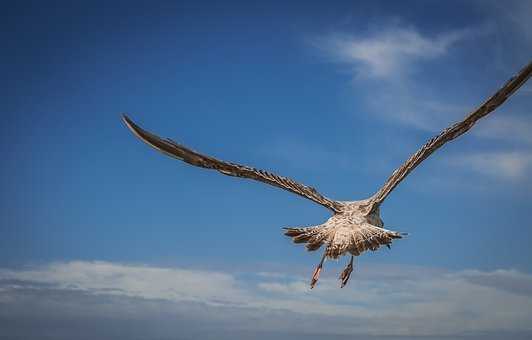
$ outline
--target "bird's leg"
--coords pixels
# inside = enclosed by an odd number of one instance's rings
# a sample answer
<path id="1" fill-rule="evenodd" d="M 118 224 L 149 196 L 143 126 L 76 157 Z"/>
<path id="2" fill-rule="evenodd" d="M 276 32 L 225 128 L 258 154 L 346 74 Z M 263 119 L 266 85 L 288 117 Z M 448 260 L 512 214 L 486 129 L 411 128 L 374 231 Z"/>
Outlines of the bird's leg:
<path id="1" fill-rule="evenodd" d="M 324 253 L 319 264 L 318 265 L 315 269 L 313 273 L 310 285 L 311 290 L 315 286 L 319 278 L 320 273 L 322 269 L 324 261 L 326 256 L 326 252 L 324 252 Z"/>
<path id="2" fill-rule="evenodd" d="M 341 288 L 343 288 L 347 283 L 353 270 L 353 261 L 354 257 L 352 254 L 351 257 L 350 261 L 346 267 L 342 272 L 340 275 L 339 279 L 341 280 Z"/>

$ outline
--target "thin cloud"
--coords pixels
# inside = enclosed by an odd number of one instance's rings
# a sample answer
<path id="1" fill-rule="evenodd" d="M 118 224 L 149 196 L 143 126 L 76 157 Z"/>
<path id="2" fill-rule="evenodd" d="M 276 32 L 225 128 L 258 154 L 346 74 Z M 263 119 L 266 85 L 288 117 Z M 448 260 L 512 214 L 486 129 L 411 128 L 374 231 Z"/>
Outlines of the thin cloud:
<path id="1" fill-rule="evenodd" d="M 154 299 L 163 299 L 173 301 L 196 301 L 206 303 L 228 303 L 245 299 L 240 295 L 242 291 L 236 288 L 236 281 L 231 275 L 210 271 L 190 270 L 175 268 L 162 268 L 143 266 L 130 266 L 104 262 L 82 262 L 74 261 L 66 263 L 54 263 L 44 267 L 21 271 L 0 270 L 0 277 L 4 279 L 12 279 L 43 284 L 49 284 L 60 289 L 69 289 L 85 291 L 95 294 L 107 294 Z"/>
<path id="2" fill-rule="evenodd" d="M 489 119 L 485 119 L 479 122 L 478 127 L 473 130 L 474 134 L 481 137 L 514 141 L 522 143 L 532 144 L 532 120 L 505 114 L 498 115 L 495 115 Z"/>
<path id="3" fill-rule="evenodd" d="M 378 98 L 367 98 L 368 105 L 383 118 L 392 120 L 392 123 L 400 123 L 405 126 L 428 132 L 435 134 L 462 118 L 471 109 L 464 106 L 443 102 L 434 98 L 419 98 L 414 94 L 419 92 L 409 87 L 411 86 L 405 79 L 400 87 L 397 83 L 383 85 L 383 91 Z"/>
<path id="4" fill-rule="evenodd" d="M 353 74 L 353 86 L 368 94 L 359 101 L 364 102 L 370 114 L 390 126 L 401 125 L 428 133 L 427 139 L 438 133 L 453 123 L 461 119 L 475 107 L 451 100 L 443 100 L 430 92 L 430 84 L 417 82 L 412 71 L 422 61 L 435 61 L 451 53 L 452 49 L 461 43 L 476 37 L 493 32 L 493 27 L 487 25 L 443 32 L 433 35 L 427 35 L 412 26 L 392 26 L 363 35 L 336 33 L 312 40 L 314 46 L 328 55 L 333 62 L 351 67 Z M 503 150 L 497 152 L 460 155 L 453 159 L 447 158 L 447 165 L 456 168 L 466 168 L 479 174 L 500 179 L 517 181 L 525 179 L 525 174 L 531 167 L 530 153 L 528 150 L 516 152 Z M 493 139 L 518 143 L 527 148 L 532 144 L 532 124 L 526 117 L 504 114 L 498 114 L 481 121 L 471 132 L 474 136 L 484 139 Z M 516 20 L 520 18 L 516 11 L 512 11 Z M 521 92 L 526 96 L 528 88 L 524 87 Z"/>
<path id="5" fill-rule="evenodd" d="M 411 69 L 421 61 L 435 60 L 448 54 L 453 46 L 487 32 L 487 27 L 468 28 L 443 32 L 430 37 L 411 26 L 388 26 L 387 28 L 365 35 L 350 35 L 342 33 L 336 33 L 312 40 L 312 45 L 329 56 L 332 61 L 352 68 L 354 77 L 353 86 L 361 85 L 363 89 L 368 90 L 374 85 L 374 91 L 365 91 L 369 94 L 363 99 L 373 116 L 379 118 L 388 124 L 398 123 L 421 130 L 431 132 L 438 132 L 449 125 L 455 120 L 462 118 L 471 108 L 458 104 L 448 102 L 427 94 L 422 85 L 411 79 Z M 370 82 L 359 79 L 368 77 L 380 81 Z"/>
<path id="6" fill-rule="evenodd" d="M 350 35 L 337 33 L 326 37 L 317 38 L 312 41 L 313 45 L 326 53 L 335 61 L 346 64 L 353 65 L 357 75 L 380 78 L 393 76 L 400 73 L 413 62 L 421 60 L 433 59 L 445 55 L 451 46 L 474 35 L 474 31 L 465 29 L 447 32 L 431 37 L 424 35 L 412 27 L 393 27 L 365 36 Z"/>
<path id="7" fill-rule="evenodd" d="M 313 292 L 308 289 L 308 278 L 260 273 L 231 274 L 209 271 L 120 264 L 105 262 L 67 262 L 47 265 L 30 269 L 0 270 L 0 321 L 12 318 L 34 319 L 34 323 L 26 326 L 41 329 L 50 315 L 54 314 L 53 320 L 80 318 L 77 322 L 84 323 L 89 318 L 98 318 L 119 324 L 125 319 L 140 320 L 150 318 L 151 313 L 157 313 L 157 324 L 164 323 L 165 316 L 173 321 L 164 324 L 168 333 L 191 334 L 206 330 L 264 332 L 274 330 L 294 335 L 314 334 L 337 335 L 399 336 L 448 336 L 464 334 L 479 334 L 479 338 L 491 332 L 532 332 L 532 293 L 527 287 L 532 280 L 532 275 L 511 270 L 488 272 L 476 270 L 452 272 L 423 268 L 383 266 L 371 271 L 356 272 L 347 288 L 339 289 L 337 279 L 325 276 Z"/>
<path id="8" fill-rule="evenodd" d="M 470 282 L 487 287 L 493 287 L 499 290 L 504 290 L 516 294 L 521 294 L 525 296 L 532 296 L 532 276 L 520 272 L 516 270 L 497 270 L 489 272 L 485 272 L 476 270 L 468 270 L 460 273 L 459 275 Z"/>
<path id="9" fill-rule="evenodd" d="M 512 151 L 510 152 L 482 152 L 458 155 L 446 160 L 449 165 L 476 172 L 485 175 L 516 181 L 524 179 L 532 167 L 532 152 Z"/>

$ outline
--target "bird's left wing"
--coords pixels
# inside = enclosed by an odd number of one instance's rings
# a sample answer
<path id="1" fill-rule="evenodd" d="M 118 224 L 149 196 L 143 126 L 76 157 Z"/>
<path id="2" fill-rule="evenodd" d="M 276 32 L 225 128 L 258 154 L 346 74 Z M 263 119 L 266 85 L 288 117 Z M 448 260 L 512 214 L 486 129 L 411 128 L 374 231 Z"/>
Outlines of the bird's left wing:
<path id="1" fill-rule="evenodd" d="M 425 144 L 397 169 L 391 175 L 380 189 L 369 201 L 367 211 L 369 212 L 380 205 L 389 194 L 410 172 L 435 151 L 446 143 L 458 137 L 471 129 L 477 121 L 491 112 L 501 105 L 530 78 L 532 71 L 532 62 L 526 66 L 493 95 L 463 120 L 445 129 L 438 135 L 431 139 Z"/>
<path id="2" fill-rule="evenodd" d="M 141 128 L 124 114 L 123 119 L 128 128 L 138 137 L 143 141 L 157 150 L 169 156 L 199 167 L 216 170 L 226 175 L 230 176 L 253 179 L 265 183 L 287 190 L 320 204 L 335 212 L 341 211 L 342 204 L 338 202 L 325 197 L 318 192 L 313 188 L 299 183 L 289 178 L 284 177 L 262 170 L 257 169 L 247 166 L 219 160 L 213 157 L 201 154 L 174 142 L 168 139 L 163 139 Z"/>

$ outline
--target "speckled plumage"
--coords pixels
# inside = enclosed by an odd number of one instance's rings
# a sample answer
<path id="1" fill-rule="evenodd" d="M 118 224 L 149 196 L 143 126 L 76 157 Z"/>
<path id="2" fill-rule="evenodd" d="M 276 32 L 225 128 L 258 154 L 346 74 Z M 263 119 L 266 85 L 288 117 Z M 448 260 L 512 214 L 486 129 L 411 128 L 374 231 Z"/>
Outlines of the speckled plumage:
<path id="1" fill-rule="evenodd" d="M 468 131 L 477 121 L 497 108 L 531 77 L 532 63 L 530 63 L 485 102 L 460 122 L 454 124 L 431 139 L 398 168 L 392 174 L 377 192 L 366 200 L 352 201 L 335 201 L 324 196 L 311 187 L 299 183 L 294 180 L 250 167 L 220 160 L 194 151 L 169 139 L 163 139 L 141 128 L 124 115 L 124 122 L 136 136 L 149 145 L 169 156 L 199 167 L 216 170 L 226 175 L 257 180 L 292 192 L 315 202 L 331 210 L 333 214 L 325 223 L 315 226 L 286 228 L 285 235 L 291 237 L 295 243 L 306 243 L 307 250 L 314 251 L 325 245 L 325 252 L 312 277 L 311 288 L 316 284 L 325 258 L 337 258 L 347 253 L 351 254 L 351 261 L 339 277 L 344 287 L 353 269 L 353 258 L 368 250 L 376 250 L 383 245 L 390 246 L 393 240 L 400 238 L 405 234 L 385 229 L 380 214 L 380 205 L 394 188 L 418 165 L 440 147 Z"/>
<path id="2" fill-rule="evenodd" d="M 326 245 L 325 256 L 335 259 L 348 252 L 356 257 L 367 250 L 376 250 L 382 245 L 390 245 L 393 239 L 401 238 L 402 234 L 398 232 L 385 229 L 383 221 L 380 218 L 378 208 L 369 213 L 366 212 L 368 200 L 361 201 L 342 202 L 343 207 L 342 211 L 335 214 L 324 223 L 320 225 L 316 226 L 301 228 L 286 228 L 285 235 L 292 237 L 295 243 L 307 243 L 306 247 L 310 252 L 318 249 L 324 244 Z"/>

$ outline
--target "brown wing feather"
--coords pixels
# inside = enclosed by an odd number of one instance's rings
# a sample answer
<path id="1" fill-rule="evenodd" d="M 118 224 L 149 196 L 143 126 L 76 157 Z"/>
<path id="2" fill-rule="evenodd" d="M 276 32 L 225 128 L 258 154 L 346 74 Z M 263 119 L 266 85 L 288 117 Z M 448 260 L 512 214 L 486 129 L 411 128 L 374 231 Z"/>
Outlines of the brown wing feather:
<path id="1" fill-rule="evenodd" d="M 138 137 L 143 141 L 154 148 L 171 157 L 178 159 L 195 166 L 216 170 L 226 175 L 252 179 L 278 187 L 299 195 L 311 200 L 335 212 L 340 212 L 342 205 L 338 202 L 324 197 L 313 188 L 296 182 L 292 179 L 276 175 L 272 173 L 246 166 L 220 160 L 194 151 L 176 143 L 168 139 L 163 139 L 141 128 L 124 115 L 123 119 L 128 128 Z"/>
<path id="2" fill-rule="evenodd" d="M 380 205 L 388 195 L 410 172 L 435 151 L 446 143 L 458 137 L 468 131 L 481 118 L 493 111 L 502 104 L 518 89 L 529 79 L 532 73 L 532 62 L 526 66 L 515 76 L 509 80 L 506 84 L 474 111 L 468 115 L 465 119 L 445 129 L 438 135 L 431 139 L 398 168 L 392 174 L 381 188 L 371 199 L 367 211 L 371 211 L 376 207 Z"/>

